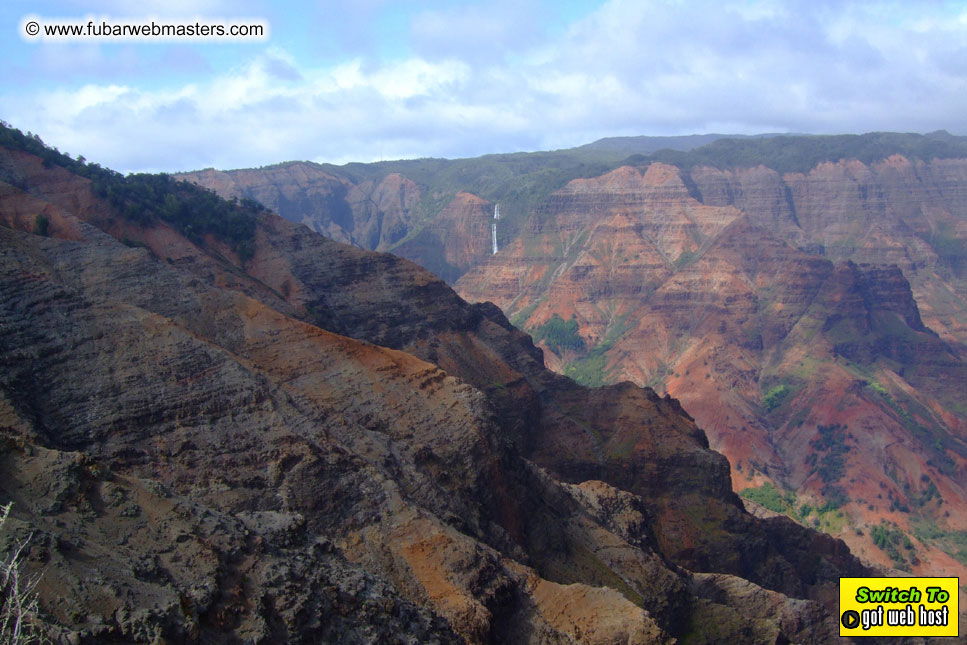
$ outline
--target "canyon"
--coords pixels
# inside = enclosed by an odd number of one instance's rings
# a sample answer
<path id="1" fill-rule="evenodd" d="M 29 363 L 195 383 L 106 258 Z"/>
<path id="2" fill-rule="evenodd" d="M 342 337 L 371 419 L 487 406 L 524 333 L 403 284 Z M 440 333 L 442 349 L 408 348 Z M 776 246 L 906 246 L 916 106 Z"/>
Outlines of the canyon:
<path id="1" fill-rule="evenodd" d="M 165 176 L 127 176 L 71 159 L 6 126 L 0 147 L 0 491 L 13 508 L 1 535 L 4 552 L 21 543 L 25 571 L 38 575 L 39 621 L 53 637 L 74 642 L 644 642 L 827 642 L 837 634 L 837 578 L 871 574 L 843 542 L 745 502 L 733 492 L 730 466 L 677 398 L 626 382 L 589 389 L 546 368 L 547 354 L 490 302 L 470 303 L 433 274 L 409 260 L 336 242 L 247 200 L 224 202 L 208 192 Z M 400 205 L 420 193 L 395 176 L 380 203 L 377 183 L 360 203 Z M 467 193 L 446 201 L 454 223 L 466 212 L 489 216 L 488 203 Z M 459 269 L 466 257 L 488 247 L 459 239 L 444 243 L 442 260 Z M 856 280 L 896 290 L 902 276 L 855 270 Z M 415 240 L 413 248 L 432 248 L 415 234 L 385 231 L 386 239 Z M 947 361 L 948 343 L 940 342 L 924 361 Z M 889 310 L 917 325 L 906 301 Z M 477 235 L 480 224 L 435 228 Z M 405 223 L 411 210 L 400 208 L 395 221 Z M 385 239 L 381 225 L 370 241 Z"/>
<path id="2" fill-rule="evenodd" d="M 721 140 L 693 150 L 640 154 L 621 140 L 601 146 L 593 160 L 580 150 L 435 163 L 432 174 L 418 161 L 336 167 L 300 162 L 258 170 L 204 171 L 179 175 L 229 197 L 257 199 L 287 218 L 356 245 L 395 253 L 428 267 L 470 302 L 493 302 L 519 328 L 533 335 L 548 368 L 594 387 L 630 382 L 675 397 L 708 435 L 711 447 L 728 457 L 735 491 L 797 521 L 839 537 L 869 563 L 930 575 L 967 575 L 967 407 L 967 156 L 962 139 L 941 132 L 924 136 L 879 134 L 848 137 L 775 137 L 759 141 Z M 493 205 L 500 202 L 502 214 L 499 252 L 491 255 L 488 235 Z M 515 167 L 514 180 L 500 175 L 505 164 Z M 302 195 L 328 195 L 311 207 Z"/>

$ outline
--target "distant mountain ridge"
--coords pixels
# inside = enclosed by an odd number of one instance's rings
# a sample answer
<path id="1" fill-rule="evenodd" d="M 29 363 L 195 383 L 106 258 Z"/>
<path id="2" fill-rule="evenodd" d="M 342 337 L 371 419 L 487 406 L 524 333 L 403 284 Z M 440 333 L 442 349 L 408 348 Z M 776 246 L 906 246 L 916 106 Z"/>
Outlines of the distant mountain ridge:
<path id="1" fill-rule="evenodd" d="M 576 150 L 590 150 L 616 152 L 627 155 L 641 154 L 646 155 L 652 154 L 662 150 L 671 150 L 687 152 L 722 139 L 766 138 L 778 136 L 799 136 L 797 135 L 763 134 L 751 135 L 721 134 L 700 134 L 698 135 L 666 136 L 638 136 L 606 137 L 576 148 Z"/>
<path id="2" fill-rule="evenodd" d="M 856 160 L 868 165 L 885 160 L 894 155 L 900 155 L 912 161 L 929 161 L 935 159 L 955 159 L 967 156 L 967 137 L 956 137 L 942 130 L 925 135 L 902 133 L 876 132 L 859 135 L 781 135 L 741 138 L 722 138 L 701 147 L 684 152 L 672 150 L 660 151 L 650 155 L 632 155 L 625 161 L 632 165 L 641 165 L 650 162 L 666 162 L 686 170 L 707 165 L 722 170 L 733 170 L 763 165 L 780 173 L 795 172 L 806 173 L 821 163 Z"/>

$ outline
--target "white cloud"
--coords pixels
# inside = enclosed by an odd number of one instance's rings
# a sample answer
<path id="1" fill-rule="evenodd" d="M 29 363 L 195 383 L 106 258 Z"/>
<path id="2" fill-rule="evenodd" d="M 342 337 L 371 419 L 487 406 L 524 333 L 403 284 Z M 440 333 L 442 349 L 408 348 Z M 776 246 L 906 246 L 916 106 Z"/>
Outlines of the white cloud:
<path id="1" fill-rule="evenodd" d="M 47 101 L 52 104 L 57 106 L 67 119 L 75 118 L 87 110 L 113 104 L 117 102 L 126 94 L 130 92 L 129 88 L 116 85 L 99 86 L 93 85 L 86 85 L 75 91 L 62 91 L 52 93 Z"/>
<path id="2" fill-rule="evenodd" d="M 368 68 L 356 60 L 330 69 L 296 70 L 299 79 L 281 79 L 270 69 L 277 61 L 294 62 L 286 53 L 274 50 L 211 80 L 171 90 L 144 90 L 134 86 L 89 84 L 74 90 L 62 90 L 4 101 L 13 113 L 8 119 L 16 125 L 24 120 L 43 124 L 29 128 L 45 133 L 45 139 L 66 150 L 83 150 L 88 158 L 125 170 L 189 168 L 198 165 L 259 165 L 296 157 L 349 161 L 361 142 L 371 137 L 410 139 L 411 149 L 406 152 L 420 154 L 415 144 L 437 125 L 451 123 L 477 125 L 495 116 L 489 108 L 452 102 L 450 98 L 469 73 L 467 66 L 457 61 L 431 62 L 413 59 Z M 425 100 L 423 104 L 408 108 L 407 100 Z M 346 140 L 355 140 L 355 148 L 346 148 Z"/>
<path id="3" fill-rule="evenodd" d="M 904 4 L 747 2 L 729 3 L 612 0 L 550 39 L 523 40 L 518 26 L 502 24 L 512 5 L 506 2 L 416 13 L 402 39 L 422 37 L 405 57 L 387 59 L 361 53 L 322 64 L 275 39 L 268 46 L 245 49 L 234 67 L 198 76 L 189 85 L 172 82 L 149 86 L 132 77 L 53 91 L 0 90 L 0 109 L 7 120 L 63 148 L 122 170 L 252 166 L 299 158 L 339 162 L 408 156 L 465 156 L 493 152 L 569 146 L 616 134 L 680 134 L 715 131 L 859 132 L 873 130 L 925 131 L 942 128 L 967 135 L 967 24 L 963 14 L 932 3 L 911 11 Z M 541 34 L 533 17 L 526 23 L 534 36 Z M 394 5 L 377 3 L 366 10 L 374 13 Z M 539 4 L 528 0 L 523 5 L 534 16 Z"/>

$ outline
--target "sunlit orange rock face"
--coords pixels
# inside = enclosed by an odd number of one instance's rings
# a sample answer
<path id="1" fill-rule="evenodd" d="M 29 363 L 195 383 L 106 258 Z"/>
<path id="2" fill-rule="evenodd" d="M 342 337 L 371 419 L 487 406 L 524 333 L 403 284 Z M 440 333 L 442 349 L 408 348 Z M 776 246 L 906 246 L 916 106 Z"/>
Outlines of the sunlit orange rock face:
<path id="1" fill-rule="evenodd" d="M 856 161 L 825 163 L 804 174 L 781 174 L 764 167 L 724 170 L 700 167 L 687 171 L 657 163 L 641 168 L 623 167 L 597 178 L 574 180 L 547 200 L 521 236 L 460 278 L 456 288 L 467 300 L 493 300 L 518 325 L 537 334 L 555 316 L 575 322 L 585 349 L 544 347 L 547 366 L 591 383 L 630 381 L 674 395 L 707 433 L 712 446 L 729 457 L 736 491 L 771 481 L 814 509 L 836 498 L 842 515 L 812 512 L 803 519 L 838 534 L 873 561 L 896 565 L 869 541 L 868 528 L 886 518 L 909 532 L 923 519 L 955 532 L 967 529 L 967 410 L 964 406 L 967 308 L 967 160 L 911 161 L 895 156 L 870 166 Z M 963 575 L 964 566 L 929 542 L 917 542 L 912 570 Z"/>

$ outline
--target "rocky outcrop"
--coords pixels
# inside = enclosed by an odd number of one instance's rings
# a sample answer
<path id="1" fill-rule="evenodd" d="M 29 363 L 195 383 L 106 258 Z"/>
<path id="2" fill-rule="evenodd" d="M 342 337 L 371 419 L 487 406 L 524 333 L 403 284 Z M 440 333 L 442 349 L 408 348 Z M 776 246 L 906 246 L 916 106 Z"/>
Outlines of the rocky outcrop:
<path id="1" fill-rule="evenodd" d="M 735 205 L 754 223 L 794 246 L 821 252 L 831 260 L 899 266 L 912 286 L 918 305 L 929 326 L 948 340 L 967 342 L 962 317 L 951 309 L 949 297 L 939 295 L 950 290 L 961 304 L 965 296 L 964 243 L 967 238 L 967 201 L 967 159 L 937 159 L 930 161 L 911 161 L 897 154 L 870 166 L 854 160 L 823 163 L 807 173 L 790 173 L 783 177 L 765 168 L 743 170 L 691 169 L 688 174 L 706 205 Z"/>
<path id="2" fill-rule="evenodd" d="M 478 264 L 492 252 L 491 233 L 493 205 L 479 197 L 462 191 L 456 195 L 431 222 L 412 238 L 401 243 L 392 249 L 395 254 L 413 260 L 445 281 L 452 283 L 469 268 Z"/>
<path id="3" fill-rule="evenodd" d="M 32 534 L 28 569 L 47 568 L 40 591 L 43 616 L 53 629 L 74 640 L 285 641 L 553 642 L 576 638 L 591 642 L 714 641 L 722 634 L 767 634 L 790 639 L 835 625 L 823 603 L 838 576 L 865 572 L 844 545 L 782 520 L 758 520 L 746 514 L 731 490 L 727 464 L 677 402 L 629 384 L 589 391 L 544 369 L 540 351 L 492 305 L 469 305 L 430 273 L 405 260 L 336 243 L 274 215 L 259 215 L 253 257 L 244 264 L 215 239 L 189 240 L 161 222 L 136 227 L 94 196 L 84 180 L 15 151 L 0 151 L 4 165 L 19 168 L 28 186 L 1 185 L 0 270 L 0 431 L 4 445 L 0 491 L 12 502 L 15 534 Z M 43 237 L 24 214 L 39 205 L 54 216 Z M 747 577 L 740 583 L 706 583 L 687 569 Z"/>

